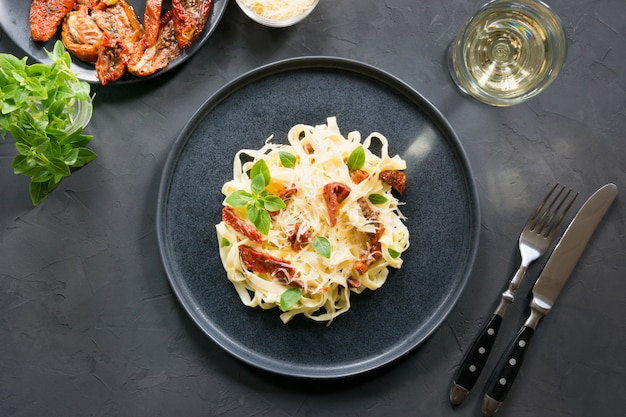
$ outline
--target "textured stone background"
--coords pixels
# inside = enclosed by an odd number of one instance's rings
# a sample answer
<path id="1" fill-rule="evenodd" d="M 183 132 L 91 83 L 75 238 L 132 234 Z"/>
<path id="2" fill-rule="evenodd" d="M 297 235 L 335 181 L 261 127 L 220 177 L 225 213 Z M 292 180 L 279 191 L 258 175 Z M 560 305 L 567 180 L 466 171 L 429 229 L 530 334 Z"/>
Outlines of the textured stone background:
<path id="1" fill-rule="evenodd" d="M 306 21 L 289 29 L 269 29 L 250 22 L 232 0 L 221 23 L 204 47 L 185 64 L 167 74 L 141 83 L 93 88 L 96 93 L 94 115 L 88 127 L 98 159 L 65 181 L 40 207 L 31 207 L 25 179 L 13 175 L 9 164 L 15 148 L 9 141 L 0 144 L 0 416 L 430 416 L 479 416 L 480 390 L 488 375 L 481 376 L 475 392 L 458 408 L 451 407 L 447 398 L 450 381 L 462 356 L 518 264 L 517 238 L 527 215 L 551 183 L 562 182 L 580 191 L 581 201 L 606 182 L 613 182 L 626 192 L 626 90 L 626 3 L 622 0 L 556 0 L 548 2 L 563 20 L 570 45 L 564 71 L 546 92 L 522 105 L 494 109 L 460 95 L 445 70 L 445 50 L 464 19 L 480 5 L 481 1 L 324 0 Z M 260 65 L 285 58 L 305 55 L 328 55 L 355 59 L 381 68 L 408 83 L 439 108 L 457 132 L 473 168 L 481 206 L 481 237 L 474 269 L 461 298 L 446 321 L 427 342 L 401 360 L 372 374 L 340 381 L 303 381 L 277 376 L 246 366 L 220 349 L 191 322 L 171 290 L 160 261 L 155 229 L 156 205 L 160 174 L 171 144 L 196 109 L 223 84 Z M 626 321 L 626 234 L 624 197 L 619 196 L 584 253 L 555 308 L 539 327 L 526 362 L 500 415 L 524 417 L 622 416 L 626 407 Z M 500 353 L 526 316 L 529 290 L 542 262 L 534 264 L 505 320 L 494 352 Z M 0 51 L 24 54 L 0 31 Z"/>

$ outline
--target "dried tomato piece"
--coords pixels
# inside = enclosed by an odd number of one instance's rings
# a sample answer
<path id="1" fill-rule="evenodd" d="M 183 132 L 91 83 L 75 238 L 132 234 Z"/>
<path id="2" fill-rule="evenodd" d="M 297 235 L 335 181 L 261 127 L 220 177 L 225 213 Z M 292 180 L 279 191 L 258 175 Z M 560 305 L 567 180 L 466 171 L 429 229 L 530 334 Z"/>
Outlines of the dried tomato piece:
<path id="1" fill-rule="evenodd" d="M 45 42 L 51 39 L 56 32 L 66 15 L 74 8 L 75 0 L 34 0 L 31 2 L 29 19 L 31 35 L 34 41 L 38 41 Z"/>
<path id="2" fill-rule="evenodd" d="M 117 80 L 123 76 L 126 70 L 126 60 L 123 58 L 126 54 L 124 46 L 116 40 L 111 38 L 106 31 L 104 32 L 102 37 L 97 59 L 95 65 L 96 74 L 102 85 L 104 85 Z"/>
<path id="3" fill-rule="evenodd" d="M 235 213 L 233 208 L 229 206 L 225 206 L 222 211 L 222 219 L 225 223 L 231 227 L 237 232 L 245 236 L 254 242 L 259 244 L 263 242 L 263 237 L 261 233 L 256 229 L 254 225 L 237 217 Z"/>
<path id="4" fill-rule="evenodd" d="M 391 186 L 395 190 L 401 194 L 403 194 L 405 190 L 406 184 L 406 176 L 403 172 L 395 170 L 386 170 L 379 173 L 379 178 Z"/>
<path id="5" fill-rule="evenodd" d="M 350 176 L 352 181 L 356 184 L 360 183 L 369 177 L 369 175 L 366 171 L 359 169 L 358 170 L 354 170 L 350 172 Z"/>
<path id="6" fill-rule="evenodd" d="M 292 187 L 286 188 L 286 187 L 281 189 L 276 192 L 276 195 L 284 201 L 288 198 L 296 193 L 298 189 L 294 186 L 290 186 Z"/>
<path id="7" fill-rule="evenodd" d="M 350 187 L 342 183 L 337 182 L 333 182 L 325 185 L 323 189 L 323 196 L 326 203 L 330 224 L 333 228 L 336 224 L 339 205 L 342 202 L 347 198 L 351 191 Z"/>
<path id="8" fill-rule="evenodd" d="M 349 288 L 360 288 L 362 284 L 361 283 L 359 280 L 353 277 L 349 277 L 348 279 L 347 277 L 347 283 Z"/>
<path id="9" fill-rule="evenodd" d="M 366 233 L 366 237 L 368 246 L 366 253 L 358 260 L 356 262 L 354 267 L 357 272 L 364 274 L 369 268 L 369 266 L 382 257 L 382 246 L 379 241 L 383 234 L 384 234 L 385 228 L 383 224 L 376 221 L 378 218 L 379 212 L 372 209 L 366 198 L 361 197 L 357 201 L 364 216 L 367 220 L 372 222 L 375 225 L 376 231 L 372 233 Z"/>
<path id="10" fill-rule="evenodd" d="M 211 8 L 211 0 L 172 0 L 172 6 L 173 18 L 176 35 L 176 39 L 181 49 L 186 49 L 192 44 L 202 31 L 208 18 Z"/>
<path id="11" fill-rule="evenodd" d="M 261 252 L 244 245 L 240 245 L 239 248 L 240 256 L 244 264 L 247 269 L 259 274 L 265 274 L 291 282 L 295 274 L 295 270 L 290 262 L 290 261 L 272 256 L 266 253 Z"/>
<path id="12" fill-rule="evenodd" d="M 169 10 L 163 16 L 161 20 L 161 26 L 155 44 L 143 49 L 142 46 L 138 46 L 131 62 L 128 67 L 129 72 L 135 76 L 144 77 L 152 74 L 159 70 L 164 68 L 171 62 L 180 55 L 182 51 L 175 38 L 174 24 L 171 18 L 172 14 Z"/>
<path id="13" fill-rule="evenodd" d="M 96 22 L 85 10 L 69 12 L 63 22 L 61 37 L 65 48 L 82 61 L 91 63 L 96 62 L 103 34 Z"/>
<path id="14" fill-rule="evenodd" d="M 300 250 L 310 243 L 312 235 L 310 228 L 305 229 L 307 230 L 302 230 L 302 223 L 297 223 L 287 237 L 291 244 L 292 249 L 296 251 Z"/>

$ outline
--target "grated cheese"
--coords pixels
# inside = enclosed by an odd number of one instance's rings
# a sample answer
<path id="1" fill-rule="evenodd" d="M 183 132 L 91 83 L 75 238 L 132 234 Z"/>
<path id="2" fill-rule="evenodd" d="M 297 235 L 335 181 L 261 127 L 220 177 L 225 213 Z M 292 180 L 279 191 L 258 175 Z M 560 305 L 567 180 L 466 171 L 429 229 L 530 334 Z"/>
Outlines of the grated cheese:
<path id="1" fill-rule="evenodd" d="M 314 5 L 315 1 L 313 0 L 242 0 L 244 5 L 257 15 L 272 21 L 283 21 L 291 19 L 304 13 Z"/>

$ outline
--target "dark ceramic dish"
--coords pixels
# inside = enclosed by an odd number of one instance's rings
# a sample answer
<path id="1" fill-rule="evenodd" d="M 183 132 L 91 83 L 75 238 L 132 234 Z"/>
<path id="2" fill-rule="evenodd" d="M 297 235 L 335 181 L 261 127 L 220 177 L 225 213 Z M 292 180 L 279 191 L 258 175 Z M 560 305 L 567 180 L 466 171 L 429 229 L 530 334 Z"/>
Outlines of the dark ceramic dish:
<path id="1" fill-rule="evenodd" d="M 291 59 L 268 65 L 241 76 L 211 97 L 193 117 L 174 144 L 165 166 L 158 199 L 157 232 L 163 263 L 174 291 L 188 313 L 201 329 L 221 347 L 243 361 L 271 372 L 307 378 L 334 378 L 360 374 L 382 366 L 404 355 L 422 343 L 439 326 L 456 303 L 470 272 L 478 244 L 479 211 L 473 179 L 465 154 L 453 130 L 439 112 L 417 92 L 391 75 L 364 64 L 348 60 L 324 57 L 307 57 Z M 401 209 L 407 217 L 411 246 L 403 255 L 404 264 L 401 270 L 393 270 L 382 289 L 351 296 L 352 308 L 328 326 L 299 317 L 284 325 L 279 318 L 279 310 L 253 309 L 242 305 L 220 262 L 215 226 L 221 220 L 222 184 L 231 179 L 234 154 L 241 148 L 259 149 L 270 134 L 280 143 L 292 125 L 302 123 L 314 125 L 324 123 L 329 116 L 336 116 L 342 134 L 357 129 L 364 136 L 377 130 L 389 139 L 389 154 L 398 154 L 407 161 L 407 190 L 402 198 L 407 204 Z"/>
<path id="2" fill-rule="evenodd" d="M 9 38 L 36 62 L 47 63 L 51 61 L 44 50 L 52 51 L 55 41 L 61 37 L 56 35 L 46 43 L 34 42 L 31 37 L 29 23 L 30 7 L 31 1 L 25 0 L 0 0 L 0 26 Z M 137 78 L 126 75 L 116 82 L 117 83 L 147 79 L 167 72 L 181 64 L 201 48 L 216 28 L 225 11 L 228 0 L 213 0 L 211 13 L 203 31 L 193 44 L 165 68 L 149 77 Z M 85 63 L 72 56 L 72 64 L 71 68 L 81 80 L 91 83 L 99 83 L 93 64 Z M 143 21 L 143 16 L 146 0 L 126 0 L 132 6 L 140 20 Z M 169 10 L 170 1 L 166 0 L 163 4 L 164 10 Z"/>

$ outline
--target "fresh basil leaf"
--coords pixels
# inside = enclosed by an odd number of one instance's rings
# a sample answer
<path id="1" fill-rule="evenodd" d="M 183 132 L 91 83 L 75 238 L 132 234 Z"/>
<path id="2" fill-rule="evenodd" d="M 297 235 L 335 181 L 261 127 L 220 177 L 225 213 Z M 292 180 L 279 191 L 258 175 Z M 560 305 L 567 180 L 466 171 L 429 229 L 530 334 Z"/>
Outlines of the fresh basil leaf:
<path id="1" fill-rule="evenodd" d="M 360 169 L 364 166 L 365 160 L 365 152 L 364 147 L 360 145 L 352 151 L 348 158 L 347 163 L 349 170 L 352 171 Z"/>
<path id="2" fill-rule="evenodd" d="M 281 164 L 286 168 L 291 168 L 295 167 L 296 163 L 296 157 L 292 154 L 288 152 L 284 151 L 279 151 L 279 156 Z"/>
<path id="3" fill-rule="evenodd" d="M 45 199 L 51 190 L 48 189 L 48 185 L 44 183 L 39 183 L 31 182 L 29 186 L 29 191 L 32 203 L 37 206 L 43 199 Z"/>
<path id="4" fill-rule="evenodd" d="M 226 197 L 225 202 L 229 205 L 233 207 L 242 207 L 249 203 L 252 199 L 252 195 L 244 190 L 237 190 Z"/>
<path id="5" fill-rule="evenodd" d="M 401 254 L 401 253 L 391 248 L 388 248 L 388 252 L 390 256 L 394 259 L 398 258 Z"/>
<path id="6" fill-rule="evenodd" d="M 280 197 L 272 195 L 268 195 L 263 198 L 264 208 L 269 211 L 277 211 L 283 209 L 286 205 L 282 199 Z"/>
<path id="7" fill-rule="evenodd" d="M 265 189 L 266 184 L 264 175 L 260 173 L 253 177 L 252 176 L 251 189 L 252 193 L 257 195 L 262 194 Z"/>
<path id="8" fill-rule="evenodd" d="M 313 240 L 313 246 L 315 251 L 320 255 L 326 258 L 330 258 L 331 252 L 331 247 L 330 243 L 327 238 L 320 236 L 316 236 Z"/>
<path id="9" fill-rule="evenodd" d="M 36 183 L 41 183 L 48 182 L 55 177 L 54 176 L 54 175 L 48 171 L 35 170 L 37 171 L 32 171 L 30 172 L 34 175 L 31 175 L 31 182 Z"/>
<path id="10" fill-rule="evenodd" d="M 78 157 L 76 161 L 72 166 L 75 167 L 81 167 L 95 159 L 97 154 L 90 149 L 83 147 L 78 149 Z"/>
<path id="11" fill-rule="evenodd" d="M 230 241 L 226 238 L 224 236 L 221 240 L 220 244 L 220 248 L 225 247 L 231 246 L 230 245 Z"/>
<path id="12" fill-rule="evenodd" d="M 33 160 L 24 155 L 20 154 L 15 156 L 12 162 L 12 167 L 15 174 L 22 174 L 30 170 L 34 165 Z"/>
<path id="13" fill-rule="evenodd" d="M 19 142 L 15 144 L 16 148 L 16 149 L 20 155 L 22 155 L 26 156 L 30 154 L 31 148 L 31 147 Z"/>
<path id="14" fill-rule="evenodd" d="M 68 176 L 70 175 L 70 171 L 67 165 L 62 160 L 55 158 L 53 158 L 48 161 L 50 162 L 48 166 L 47 166 L 50 173 L 54 174 L 52 175 Z"/>
<path id="15" fill-rule="evenodd" d="M 378 194 L 372 194 L 368 196 L 368 199 L 372 204 L 377 205 L 383 204 L 387 202 L 388 200 L 384 195 Z"/>
<path id="16" fill-rule="evenodd" d="M 259 217 L 261 211 L 254 203 L 252 204 L 248 204 L 246 207 L 246 213 L 247 217 L 250 221 L 256 225 L 257 218 Z"/>
<path id="17" fill-rule="evenodd" d="M 280 309 L 284 312 L 288 311 L 291 308 L 301 299 L 302 295 L 300 289 L 296 288 L 290 288 L 282 293 L 280 301 Z"/>
<path id="18" fill-rule="evenodd" d="M 266 210 L 259 210 L 258 215 L 254 222 L 253 222 L 257 229 L 264 235 L 268 235 L 271 225 L 271 218 L 269 214 Z"/>
<path id="19" fill-rule="evenodd" d="M 64 155 L 63 162 L 68 166 L 72 166 L 75 164 L 78 159 L 79 151 L 77 148 L 72 148 Z"/>
<path id="20" fill-rule="evenodd" d="M 252 167 L 250 173 L 250 177 L 252 181 L 260 174 L 262 174 L 264 182 L 263 183 L 263 190 L 270 182 L 271 178 L 269 169 L 264 159 L 259 159 Z"/>

